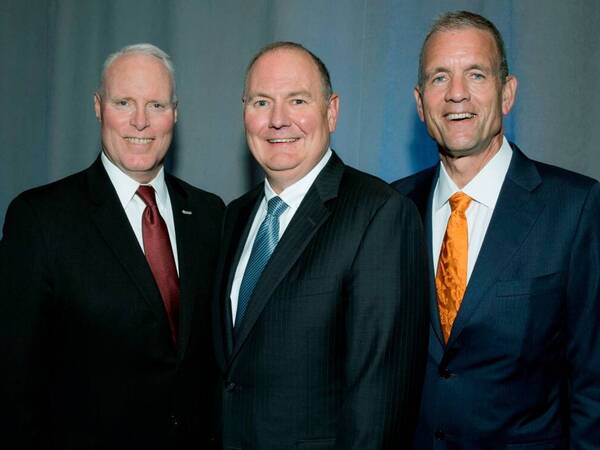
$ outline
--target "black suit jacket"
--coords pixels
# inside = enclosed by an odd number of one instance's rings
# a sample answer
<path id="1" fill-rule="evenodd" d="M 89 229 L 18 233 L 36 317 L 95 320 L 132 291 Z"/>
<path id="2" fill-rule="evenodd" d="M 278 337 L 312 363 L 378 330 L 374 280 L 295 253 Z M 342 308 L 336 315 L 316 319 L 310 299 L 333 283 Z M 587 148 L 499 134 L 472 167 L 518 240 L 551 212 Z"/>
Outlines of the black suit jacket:
<path id="1" fill-rule="evenodd" d="M 512 159 L 480 251 L 447 345 L 443 342 L 435 292 L 432 288 L 429 349 L 420 418 L 414 450 L 526 450 L 598 449 L 600 445 L 600 245 L 600 186 L 597 181 L 562 169 L 530 160 L 514 144 Z M 415 201 L 423 217 L 431 261 L 431 202 L 439 171 L 437 166 L 394 183 L 395 187 Z"/>
<path id="2" fill-rule="evenodd" d="M 357 450 L 406 448 L 411 437 L 413 421 L 417 410 L 426 345 L 426 320 L 427 304 L 424 243 L 418 213 L 412 204 L 380 180 L 346 166 L 334 154 L 311 187 L 278 244 L 256 286 L 240 328 L 233 337 L 230 297 L 231 283 L 256 210 L 264 192 L 263 184 L 230 204 L 226 212 L 223 246 L 218 274 L 219 289 L 214 311 L 216 353 L 222 376 L 223 444 L 224 449 L 261 450 L 322 449 Z"/>
<path id="3" fill-rule="evenodd" d="M 99 158 L 90 168 L 60 181 L 23 193 L 12 202 L 7 212 L 0 252 L 0 276 L 3 296 L 0 305 L 0 341 L 3 345 L 1 370 L 2 406 L 1 436 L 4 442 L 16 441 L 8 448 L 87 449 L 153 449 L 186 448 L 186 443 L 202 449 L 209 437 L 210 424 L 206 420 L 214 375 L 208 316 L 223 208 L 221 199 L 167 175 L 166 180 L 173 209 L 180 270 L 180 325 L 177 348 L 173 347 L 161 297 L 145 258 L 107 174 Z"/>

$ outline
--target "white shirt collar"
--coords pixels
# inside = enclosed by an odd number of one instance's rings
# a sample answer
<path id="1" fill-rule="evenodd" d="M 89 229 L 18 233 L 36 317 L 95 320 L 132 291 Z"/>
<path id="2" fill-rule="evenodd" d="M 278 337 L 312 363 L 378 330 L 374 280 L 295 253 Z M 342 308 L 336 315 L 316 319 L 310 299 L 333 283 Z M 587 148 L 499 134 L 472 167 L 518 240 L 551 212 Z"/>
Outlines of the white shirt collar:
<path id="1" fill-rule="evenodd" d="M 504 136 L 500 150 L 491 159 L 462 190 L 465 194 L 469 195 L 472 199 L 492 209 L 494 209 L 496 203 L 503 183 L 509 167 L 512 156 L 512 149 Z M 436 210 L 440 209 L 449 199 L 456 192 L 461 191 L 448 174 L 443 164 L 440 162 L 440 167 L 438 183 L 437 203 L 434 206 Z"/>
<path id="2" fill-rule="evenodd" d="M 280 194 L 276 194 L 272 188 L 268 180 L 265 178 L 264 188 L 265 198 L 267 202 L 272 198 L 277 195 L 287 204 L 290 209 L 295 210 L 298 208 L 304 197 L 321 171 L 325 166 L 331 157 L 332 153 L 331 149 L 329 147 L 328 149 L 320 161 L 302 178 L 293 184 L 284 189 Z"/>
<path id="3" fill-rule="evenodd" d="M 116 191 L 123 208 L 126 208 L 129 203 L 133 198 L 140 184 L 140 183 L 128 176 L 107 157 L 104 152 L 101 152 L 101 161 Z M 156 197 L 158 205 L 166 205 L 168 196 L 168 190 L 166 186 L 163 167 L 161 167 L 155 178 L 147 184 L 152 186 L 156 193 Z"/>

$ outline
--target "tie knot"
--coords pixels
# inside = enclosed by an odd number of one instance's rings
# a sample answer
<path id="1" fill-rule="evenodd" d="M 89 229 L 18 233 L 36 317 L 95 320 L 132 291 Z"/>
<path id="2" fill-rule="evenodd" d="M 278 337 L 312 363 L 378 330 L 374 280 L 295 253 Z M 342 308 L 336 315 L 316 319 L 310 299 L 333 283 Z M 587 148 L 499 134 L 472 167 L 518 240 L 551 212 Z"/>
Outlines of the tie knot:
<path id="1" fill-rule="evenodd" d="M 267 214 L 277 218 L 287 209 L 288 206 L 280 197 L 276 196 L 268 201 L 267 208 Z"/>
<path id="2" fill-rule="evenodd" d="M 152 207 L 157 207 L 154 188 L 148 185 L 140 185 L 138 188 L 137 193 L 147 206 Z"/>
<path id="3" fill-rule="evenodd" d="M 463 192 L 459 191 L 452 195 L 449 200 L 452 212 L 464 213 L 468 207 L 472 199 L 472 198 Z"/>

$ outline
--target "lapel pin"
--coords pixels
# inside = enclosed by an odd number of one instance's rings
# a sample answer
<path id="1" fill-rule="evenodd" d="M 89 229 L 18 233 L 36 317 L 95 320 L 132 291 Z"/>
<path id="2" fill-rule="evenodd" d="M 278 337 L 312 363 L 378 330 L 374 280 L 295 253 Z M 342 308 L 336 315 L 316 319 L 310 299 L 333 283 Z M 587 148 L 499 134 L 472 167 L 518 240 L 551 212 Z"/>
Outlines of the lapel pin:
<path id="1" fill-rule="evenodd" d="M 192 211 L 187 210 L 183 209 L 180 211 L 185 215 L 192 215 Z"/>

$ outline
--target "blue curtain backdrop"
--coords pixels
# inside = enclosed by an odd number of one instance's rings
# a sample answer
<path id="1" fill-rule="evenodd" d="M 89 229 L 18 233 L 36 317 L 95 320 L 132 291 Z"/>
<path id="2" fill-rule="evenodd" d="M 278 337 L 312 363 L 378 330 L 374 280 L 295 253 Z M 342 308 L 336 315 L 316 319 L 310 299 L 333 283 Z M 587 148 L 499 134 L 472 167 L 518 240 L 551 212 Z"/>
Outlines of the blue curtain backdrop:
<path id="1" fill-rule="evenodd" d="M 240 100 L 244 69 L 253 52 L 274 39 L 299 41 L 319 55 L 329 67 L 335 90 L 341 95 L 341 114 L 332 145 L 347 163 L 390 181 L 414 172 L 437 161 L 436 149 L 416 115 L 412 93 L 416 77 L 419 47 L 433 18 L 445 10 L 469 9 L 493 19 L 505 37 L 511 70 L 519 79 L 517 105 L 507 120 L 507 133 L 529 156 L 600 178 L 600 155 L 596 148 L 600 138 L 600 2 L 593 0 L 566 1 L 560 0 L 418 1 L 384 0 L 134 0 L 0 0 L 0 49 L 2 57 L 0 78 L 0 222 L 11 198 L 26 188 L 41 185 L 87 167 L 99 153 L 99 133 L 93 110 L 92 99 L 104 57 L 122 46 L 138 42 L 152 42 L 169 52 L 176 63 L 180 113 L 169 169 L 191 183 L 218 194 L 228 201 L 246 191 L 258 180 L 245 145 Z"/>

